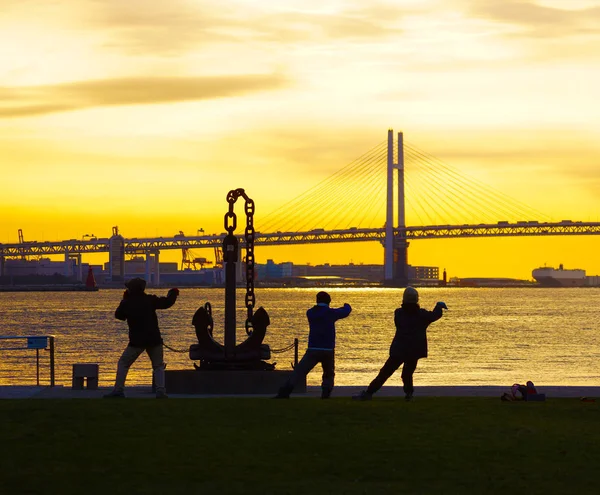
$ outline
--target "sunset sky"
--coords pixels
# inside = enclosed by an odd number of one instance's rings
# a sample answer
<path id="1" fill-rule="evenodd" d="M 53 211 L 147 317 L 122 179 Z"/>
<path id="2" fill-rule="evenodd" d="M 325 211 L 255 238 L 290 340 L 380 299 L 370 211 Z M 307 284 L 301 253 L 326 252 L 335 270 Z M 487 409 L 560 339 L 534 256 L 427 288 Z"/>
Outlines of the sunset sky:
<path id="1" fill-rule="evenodd" d="M 260 215 L 268 213 L 328 177 L 385 139 L 388 127 L 405 133 L 405 139 L 460 171 L 495 188 L 556 220 L 600 221 L 600 0 L 407 0 L 385 1 L 279 0 L 275 1 L 133 0 L 2 0 L 0 15 L 0 243 L 17 242 L 17 229 L 23 229 L 26 241 L 81 238 L 85 233 L 107 238 L 116 224 L 125 237 L 172 236 L 181 230 L 188 234 L 222 232 L 227 190 L 243 186 L 257 204 L 255 227 L 260 231 Z M 600 275 L 599 237 L 568 237 L 417 241 L 409 248 L 409 263 L 447 268 L 449 276 L 500 276 L 530 278 L 532 269 L 543 265 L 585 269 L 589 275 Z M 266 249 L 256 252 L 257 261 L 329 263 L 382 263 L 384 250 L 376 243 Z M 179 252 L 164 253 L 162 259 L 180 259 Z"/>

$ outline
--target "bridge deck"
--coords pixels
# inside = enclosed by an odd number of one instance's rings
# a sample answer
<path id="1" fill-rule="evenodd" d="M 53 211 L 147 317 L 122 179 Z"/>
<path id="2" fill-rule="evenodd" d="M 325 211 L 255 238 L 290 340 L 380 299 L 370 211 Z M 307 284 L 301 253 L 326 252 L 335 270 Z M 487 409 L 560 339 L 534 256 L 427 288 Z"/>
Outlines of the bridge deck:
<path id="1" fill-rule="evenodd" d="M 394 229 L 394 237 L 409 240 L 423 239 L 524 236 L 585 235 L 600 235 L 600 222 L 565 221 L 553 223 L 529 221 L 516 223 L 500 222 L 496 224 L 415 226 Z M 385 239 L 385 228 L 371 228 L 367 229 L 352 228 L 343 230 L 331 230 L 317 229 L 305 232 L 295 232 L 255 233 L 255 245 L 278 245 L 377 241 L 382 243 Z M 0 257 L 6 258 L 11 257 L 74 254 L 109 252 L 110 239 L 103 238 L 91 240 L 74 240 L 38 242 L 34 241 L 12 244 L 0 244 Z M 127 254 L 153 252 L 172 249 L 216 248 L 221 247 L 225 233 L 205 236 L 142 238 L 124 239 L 124 249 Z M 242 235 L 240 236 L 241 245 L 245 243 Z"/>

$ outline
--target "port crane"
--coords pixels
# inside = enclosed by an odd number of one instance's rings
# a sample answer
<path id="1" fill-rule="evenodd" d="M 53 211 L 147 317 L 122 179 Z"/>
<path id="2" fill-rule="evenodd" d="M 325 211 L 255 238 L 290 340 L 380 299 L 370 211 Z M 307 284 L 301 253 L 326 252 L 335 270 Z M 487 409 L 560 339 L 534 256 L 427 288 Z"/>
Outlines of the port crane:
<path id="1" fill-rule="evenodd" d="M 203 257 L 197 257 L 193 251 L 188 248 L 182 248 L 182 256 L 181 271 L 185 268 L 189 269 L 198 270 L 198 266 L 199 264 L 199 269 L 203 269 L 205 265 L 212 264 L 212 262 Z M 179 231 L 179 233 L 173 237 L 177 238 L 181 238 L 185 237 L 184 231 Z"/>
<path id="2" fill-rule="evenodd" d="M 25 243 L 22 229 L 18 229 L 18 240 L 19 244 L 23 244 Z M 25 254 L 23 252 L 21 255 L 21 259 L 24 260 L 28 259 L 27 258 Z"/>

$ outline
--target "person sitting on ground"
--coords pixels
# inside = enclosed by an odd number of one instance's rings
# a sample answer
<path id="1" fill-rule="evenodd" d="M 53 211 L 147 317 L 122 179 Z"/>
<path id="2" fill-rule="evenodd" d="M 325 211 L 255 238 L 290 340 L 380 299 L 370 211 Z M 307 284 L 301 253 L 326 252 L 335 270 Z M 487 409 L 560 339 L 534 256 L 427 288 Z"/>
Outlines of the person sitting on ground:
<path id="1" fill-rule="evenodd" d="M 426 330 L 429 325 L 442 317 L 443 309 L 448 309 L 444 302 L 438 302 L 432 311 L 421 309 L 418 303 L 418 291 L 412 287 L 407 287 L 404 292 L 402 306 L 395 310 L 394 318 L 396 330 L 389 352 L 389 357 L 377 376 L 364 391 L 352 398 L 360 400 L 370 400 L 374 395 L 400 366 L 404 364 L 401 375 L 403 382 L 406 401 L 412 400 L 414 391 L 413 376 L 419 359 L 428 357 Z"/>
<path id="2" fill-rule="evenodd" d="M 511 387 L 510 393 L 504 393 L 501 397 L 501 401 L 512 401 L 527 400 L 527 397 L 530 396 L 537 395 L 537 390 L 535 386 L 532 381 L 527 381 L 525 385 L 517 383 L 513 384 Z"/>
<path id="3" fill-rule="evenodd" d="M 161 337 L 156 310 L 170 308 L 175 302 L 180 291 L 176 288 L 169 289 L 166 297 L 161 297 L 145 293 L 146 281 L 141 278 L 134 278 L 124 285 L 128 288 L 124 293 L 122 300 L 115 312 L 115 317 L 120 320 L 127 321 L 129 329 L 129 342 L 118 362 L 115 384 L 113 391 L 103 397 L 108 398 L 125 398 L 124 390 L 126 378 L 130 367 L 145 350 L 148 355 L 152 364 L 154 380 L 157 398 L 167 398 L 165 387 L 165 367 L 163 359 L 163 341 Z"/>
<path id="4" fill-rule="evenodd" d="M 334 385 L 335 367 L 334 363 L 335 351 L 335 322 L 339 319 L 345 318 L 351 313 L 351 306 L 347 303 L 339 308 L 330 308 L 331 297 L 327 292 L 321 291 L 316 296 L 316 305 L 306 311 L 309 327 L 308 349 L 295 368 L 293 373 L 285 385 L 281 387 L 275 398 L 288 398 L 298 380 L 306 377 L 311 370 L 320 362 L 323 369 L 321 399 L 329 399 Z"/>

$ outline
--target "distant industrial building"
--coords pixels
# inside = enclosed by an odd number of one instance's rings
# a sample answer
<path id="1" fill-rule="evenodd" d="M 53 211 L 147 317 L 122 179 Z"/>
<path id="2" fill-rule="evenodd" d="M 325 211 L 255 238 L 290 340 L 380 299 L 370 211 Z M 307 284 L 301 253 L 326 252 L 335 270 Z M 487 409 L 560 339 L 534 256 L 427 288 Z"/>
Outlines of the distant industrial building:
<path id="1" fill-rule="evenodd" d="M 197 270 L 185 270 L 172 273 L 165 273 L 161 275 L 161 285 L 174 287 L 175 286 L 183 287 L 184 286 L 205 286 L 222 285 L 224 280 L 223 270 L 219 268 L 209 268 L 211 269 Z"/>
<path id="2" fill-rule="evenodd" d="M 198 270 L 186 269 L 179 271 L 177 262 L 162 262 L 156 263 L 156 259 L 150 255 L 148 262 L 141 256 L 135 256 L 131 259 L 124 261 L 124 279 L 127 280 L 131 278 L 138 277 L 145 278 L 149 276 L 148 284 L 156 285 L 156 271 L 158 265 L 159 281 L 160 285 L 169 286 L 175 286 L 218 285 L 223 283 L 223 276 L 221 267 Z M 104 264 L 105 270 L 105 277 L 109 274 L 110 262 Z"/>
<path id="3" fill-rule="evenodd" d="M 268 259 L 266 264 L 256 264 L 255 268 L 258 280 L 267 280 L 274 279 L 291 278 L 293 275 L 293 263 L 289 262 L 284 262 L 276 265 L 272 259 Z"/>
<path id="4" fill-rule="evenodd" d="M 84 263 L 78 263 L 79 258 L 69 258 L 64 261 L 53 261 L 48 258 L 41 258 L 39 259 L 7 259 L 2 262 L 0 272 L 0 285 L 14 285 L 57 284 L 85 282 L 90 264 Z"/>
<path id="5" fill-rule="evenodd" d="M 414 266 L 408 265 L 408 279 L 413 283 L 420 282 L 425 283 L 433 281 L 438 281 L 440 280 L 438 267 L 420 266 Z"/>
<path id="6" fill-rule="evenodd" d="M 126 280 L 136 277 L 146 278 L 146 260 L 141 257 L 135 257 L 122 264 L 122 275 L 118 275 L 122 280 L 113 281 L 111 273 L 111 261 L 107 262 L 102 265 L 79 264 L 75 258 L 71 258 L 67 261 L 53 261 L 47 257 L 35 260 L 21 259 L 10 259 L 4 260 L 2 273 L 0 275 L 0 284 L 6 285 L 19 284 L 74 283 L 85 282 L 89 268 L 91 268 L 97 284 L 101 285 L 108 284 L 121 284 Z M 174 286 L 221 285 L 224 279 L 222 267 L 200 270 L 185 270 L 179 271 L 175 262 L 159 262 L 160 284 Z M 150 286 L 155 284 L 155 276 L 156 264 L 153 259 L 148 268 L 150 275 L 148 282 Z M 118 266 L 119 273 L 121 273 L 121 267 Z M 115 267 L 113 264 L 113 275 Z"/>
<path id="7" fill-rule="evenodd" d="M 176 262 L 159 262 L 154 256 L 150 255 L 147 260 L 144 256 L 135 256 L 121 263 L 115 257 L 102 265 L 90 265 L 86 263 L 80 263 L 80 259 L 70 258 L 66 261 L 52 261 L 48 257 L 36 260 L 6 259 L 3 265 L 3 276 L 0 275 L 0 284 L 12 284 L 20 277 L 58 277 L 71 282 L 84 282 L 90 267 L 98 285 L 118 285 L 131 278 L 138 277 L 145 278 L 150 286 L 216 286 L 224 284 L 224 273 L 221 265 L 199 270 L 187 269 L 179 270 Z M 311 283 L 316 282 L 363 283 L 378 284 L 384 281 L 384 265 L 364 264 L 333 265 L 329 264 L 311 265 L 296 265 L 291 262 L 275 263 L 273 259 L 268 259 L 266 264 L 255 264 L 255 278 L 258 282 L 287 283 Z M 437 284 L 439 280 L 439 271 L 438 267 L 408 266 L 410 283 L 425 284 Z M 237 263 L 237 283 L 245 283 L 245 263 Z"/>
<path id="8" fill-rule="evenodd" d="M 123 271 L 125 279 L 131 278 L 133 276 L 139 276 L 146 273 L 146 261 L 144 257 L 140 256 L 135 256 L 131 259 L 125 260 L 124 265 L 124 271 Z M 159 272 L 161 276 L 166 273 L 173 273 L 178 271 L 178 264 L 175 262 L 159 262 Z M 150 256 L 149 274 L 154 274 L 156 270 L 156 265 L 154 257 Z M 104 269 L 108 274 L 110 271 L 110 261 L 104 264 Z"/>
<path id="9" fill-rule="evenodd" d="M 300 280 L 305 278 L 309 279 L 333 277 L 340 281 L 355 282 L 381 283 L 384 278 L 384 265 L 372 264 L 357 264 L 351 263 L 347 265 L 332 265 L 327 263 L 319 265 L 296 265 L 290 262 L 278 263 L 268 259 L 266 265 L 257 264 L 257 280 L 262 281 L 272 281 L 286 279 L 290 282 L 294 279 Z M 439 267 L 413 266 L 408 266 L 408 277 L 411 282 L 428 283 L 439 283 Z"/>
<path id="10" fill-rule="evenodd" d="M 293 276 L 300 277 L 306 276 L 311 277 L 332 276 L 341 277 L 345 279 L 364 280 L 374 282 L 381 282 L 384 276 L 383 265 L 368 265 L 351 263 L 347 265 L 331 265 L 327 263 L 320 265 L 294 265 Z"/>
<path id="11" fill-rule="evenodd" d="M 76 260 L 71 258 L 67 261 L 53 261 L 48 258 L 42 258 L 37 260 L 9 259 L 5 260 L 3 272 L 4 276 L 24 276 L 28 275 L 51 276 L 57 274 L 68 276 L 78 273 Z M 87 268 L 85 273 L 87 274 Z"/>

